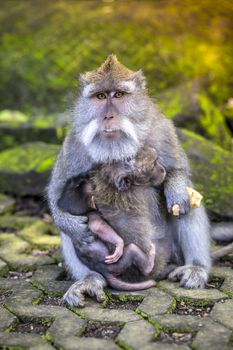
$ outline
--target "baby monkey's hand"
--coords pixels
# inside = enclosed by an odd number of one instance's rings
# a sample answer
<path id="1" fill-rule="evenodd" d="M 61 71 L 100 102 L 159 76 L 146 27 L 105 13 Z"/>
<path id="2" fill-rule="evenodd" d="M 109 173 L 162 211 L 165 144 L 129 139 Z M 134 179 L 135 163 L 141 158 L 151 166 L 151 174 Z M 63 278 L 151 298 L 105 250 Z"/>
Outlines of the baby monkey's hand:
<path id="1" fill-rule="evenodd" d="M 106 256 L 105 261 L 106 264 L 112 264 L 116 262 L 120 259 L 123 254 L 124 245 L 124 241 L 119 237 L 119 241 L 116 242 L 116 245 L 114 253 L 112 255 Z"/>

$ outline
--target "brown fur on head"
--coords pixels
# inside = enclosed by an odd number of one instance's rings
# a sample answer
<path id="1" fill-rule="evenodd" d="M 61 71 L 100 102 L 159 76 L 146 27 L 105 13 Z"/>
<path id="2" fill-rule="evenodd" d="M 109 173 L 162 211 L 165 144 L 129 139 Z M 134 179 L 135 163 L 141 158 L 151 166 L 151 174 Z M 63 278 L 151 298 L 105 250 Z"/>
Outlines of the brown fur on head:
<path id="1" fill-rule="evenodd" d="M 152 104 L 148 96 L 147 92 L 145 76 L 141 70 L 135 72 L 127 68 L 117 60 L 116 55 L 110 55 L 104 63 L 99 68 L 81 75 L 81 88 L 74 115 L 75 132 L 78 138 L 85 147 L 87 152 L 96 163 L 109 162 L 116 160 L 121 160 L 130 156 L 134 156 L 138 150 L 144 143 L 150 123 L 151 118 L 148 110 L 152 109 Z"/>
<path id="2" fill-rule="evenodd" d="M 125 80 L 130 78 L 135 72 L 129 69 L 119 62 L 116 56 L 117 55 L 112 54 L 107 57 L 107 58 L 103 64 L 98 68 L 92 71 L 82 74 L 81 77 L 82 80 L 87 83 L 95 83 L 104 79 L 111 79 L 117 81 Z"/>
<path id="3" fill-rule="evenodd" d="M 103 164 L 97 167 L 97 171 L 94 171 L 91 180 L 93 184 L 94 192 L 94 196 L 97 202 L 107 206 L 113 207 L 121 210 L 137 212 L 142 208 L 141 203 L 144 199 L 141 195 L 138 196 L 137 186 L 158 186 L 164 181 L 165 175 L 165 170 L 157 161 L 157 153 L 155 149 L 147 146 L 144 146 L 138 153 L 134 159 L 130 159 L 127 161 L 121 162 L 117 162 L 114 164 Z"/>

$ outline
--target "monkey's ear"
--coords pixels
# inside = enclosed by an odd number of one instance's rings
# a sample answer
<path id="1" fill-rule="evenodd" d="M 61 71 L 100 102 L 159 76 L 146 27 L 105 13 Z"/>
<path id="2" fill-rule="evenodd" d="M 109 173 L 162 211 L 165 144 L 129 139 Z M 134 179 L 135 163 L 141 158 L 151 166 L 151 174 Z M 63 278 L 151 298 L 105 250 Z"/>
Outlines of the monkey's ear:
<path id="1" fill-rule="evenodd" d="M 140 70 L 132 74 L 134 75 L 131 76 L 131 80 L 135 82 L 137 86 L 143 89 L 146 89 L 146 78 L 144 74 L 142 69 L 140 69 Z"/>

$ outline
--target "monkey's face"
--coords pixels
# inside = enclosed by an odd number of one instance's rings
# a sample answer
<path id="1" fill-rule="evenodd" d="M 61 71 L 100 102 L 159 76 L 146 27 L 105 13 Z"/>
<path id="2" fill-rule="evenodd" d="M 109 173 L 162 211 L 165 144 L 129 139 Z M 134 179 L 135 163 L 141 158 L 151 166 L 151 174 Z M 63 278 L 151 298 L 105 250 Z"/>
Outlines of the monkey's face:
<path id="1" fill-rule="evenodd" d="M 118 81 L 108 76 L 101 80 L 94 83 L 85 83 L 77 105 L 75 120 L 81 142 L 86 146 L 87 151 L 94 160 L 98 162 L 110 162 L 113 160 L 120 160 L 135 155 L 142 144 L 148 131 L 149 125 L 147 118 L 149 105 L 145 85 L 145 78 L 140 71 L 133 74 L 130 79 Z"/>

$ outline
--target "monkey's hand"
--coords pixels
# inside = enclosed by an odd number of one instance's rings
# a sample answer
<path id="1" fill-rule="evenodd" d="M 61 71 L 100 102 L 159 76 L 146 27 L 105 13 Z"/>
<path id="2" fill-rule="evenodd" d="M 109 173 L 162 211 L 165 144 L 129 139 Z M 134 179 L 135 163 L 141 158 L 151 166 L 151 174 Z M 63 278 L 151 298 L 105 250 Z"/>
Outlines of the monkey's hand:
<path id="1" fill-rule="evenodd" d="M 103 302 L 105 298 L 104 287 L 106 286 L 106 282 L 102 275 L 96 272 L 93 272 L 83 279 L 75 282 L 68 290 L 63 297 L 64 300 L 71 306 L 84 307 L 85 303 L 85 294 L 86 294 L 92 297 L 95 296 L 98 302 Z"/>
<path id="2" fill-rule="evenodd" d="M 191 207 L 189 196 L 188 192 L 187 191 L 185 187 L 184 191 L 174 192 L 176 191 L 166 191 L 165 193 L 167 204 L 167 208 L 169 213 L 173 213 L 173 208 L 174 206 L 179 207 L 179 216 L 187 214 L 190 211 Z"/>
<path id="3" fill-rule="evenodd" d="M 106 264 L 112 264 L 116 262 L 120 259 L 123 254 L 124 245 L 124 241 L 121 239 L 119 239 L 119 242 L 117 242 L 115 250 L 113 254 L 108 256 L 106 256 L 105 261 Z"/>

